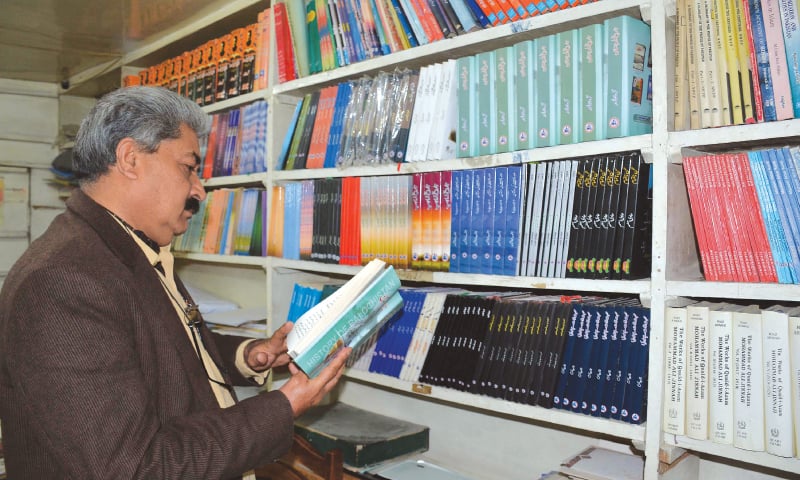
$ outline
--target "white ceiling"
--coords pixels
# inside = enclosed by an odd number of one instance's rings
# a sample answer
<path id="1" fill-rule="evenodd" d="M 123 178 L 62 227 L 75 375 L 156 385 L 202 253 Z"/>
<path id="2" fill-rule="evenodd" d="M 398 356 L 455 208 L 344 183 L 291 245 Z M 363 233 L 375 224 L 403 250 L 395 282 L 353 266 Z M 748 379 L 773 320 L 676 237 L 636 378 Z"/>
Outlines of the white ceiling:
<path id="1" fill-rule="evenodd" d="M 216 25 L 224 31 L 256 20 L 255 12 L 260 8 L 266 8 L 267 2 L 251 0 L 0 0 L 0 78 L 56 83 L 71 79 L 73 89 L 76 82 L 86 81 L 82 77 L 106 74 L 105 85 L 96 85 L 82 94 L 93 95 L 117 86 L 121 77 L 119 61 L 128 53 L 180 26 L 215 14 L 228 15 L 239 10 L 246 10 L 247 18 L 230 19 L 235 25 Z M 193 39 L 183 38 L 174 48 L 188 49 L 201 43 L 200 37 Z M 173 54 L 164 50 L 161 60 Z M 209 33 L 196 32 L 197 36 Z M 220 20 L 213 17 L 209 22 Z"/>

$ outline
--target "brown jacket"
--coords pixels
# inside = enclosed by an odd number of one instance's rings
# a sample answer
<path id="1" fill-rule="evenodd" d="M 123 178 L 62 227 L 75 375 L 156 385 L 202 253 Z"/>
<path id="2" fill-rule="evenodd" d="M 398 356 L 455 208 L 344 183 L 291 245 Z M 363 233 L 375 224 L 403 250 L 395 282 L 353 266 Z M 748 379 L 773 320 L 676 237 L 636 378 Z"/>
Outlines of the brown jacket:
<path id="1" fill-rule="evenodd" d="M 105 210 L 78 190 L 67 202 L 67 209 L 12 267 L 0 295 L 0 415 L 7 470 L 9 479 L 204 479 L 231 478 L 284 454 L 292 443 L 293 416 L 288 399 L 279 391 L 262 394 L 224 410 L 219 408 L 199 359 L 153 269 L 137 245 Z M 234 351 L 243 338 L 218 336 L 206 330 L 204 337 L 210 353 L 234 384 L 246 384 L 234 365 Z"/>

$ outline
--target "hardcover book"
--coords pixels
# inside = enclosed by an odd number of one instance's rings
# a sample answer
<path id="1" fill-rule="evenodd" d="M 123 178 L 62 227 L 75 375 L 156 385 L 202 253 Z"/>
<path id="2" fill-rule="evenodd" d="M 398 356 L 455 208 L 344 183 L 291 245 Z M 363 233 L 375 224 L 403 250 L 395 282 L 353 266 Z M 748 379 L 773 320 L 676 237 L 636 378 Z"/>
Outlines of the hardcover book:
<path id="1" fill-rule="evenodd" d="M 413 453 L 427 451 L 429 444 L 429 427 L 368 411 L 339 402 L 333 404 L 313 407 L 295 421 L 295 432 L 307 440 L 318 450 L 323 453 L 335 449 L 340 449 L 345 463 L 349 466 L 359 468 L 375 464 Z"/>
<path id="2" fill-rule="evenodd" d="M 293 329 L 287 337 L 288 353 L 298 367 L 311 377 L 316 376 L 333 356 L 344 347 L 356 348 L 379 329 L 381 325 L 401 309 L 403 301 L 398 292 L 400 282 L 394 269 L 378 259 L 374 259 L 349 281 L 326 299 L 308 311 L 296 321 Z"/>

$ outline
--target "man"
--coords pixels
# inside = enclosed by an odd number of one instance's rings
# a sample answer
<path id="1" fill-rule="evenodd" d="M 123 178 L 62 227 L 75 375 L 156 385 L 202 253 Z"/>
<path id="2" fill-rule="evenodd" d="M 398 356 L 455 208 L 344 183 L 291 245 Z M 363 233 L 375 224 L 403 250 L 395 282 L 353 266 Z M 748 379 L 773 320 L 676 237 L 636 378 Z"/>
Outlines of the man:
<path id="1" fill-rule="evenodd" d="M 254 340 L 216 335 L 204 327 L 187 291 L 174 275 L 169 245 L 175 235 L 182 234 L 205 193 L 197 174 L 199 158 L 198 138 L 208 134 L 209 117 L 190 101 L 159 87 L 128 87 L 102 97 L 82 123 L 76 140 L 74 166 L 83 177 L 79 188 L 67 202 L 67 208 L 17 262 L 9 274 L 0 295 L 0 415 L 8 476 L 14 479 L 202 479 L 253 478 L 249 471 L 284 454 L 292 443 L 293 419 L 323 398 L 339 380 L 348 351 L 343 352 L 317 377 L 311 380 L 290 363 L 284 342 L 292 324 L 285 324 L 268 339 Z M 230 384 L 262 383 L 269 368 L 288 365 L 291 377 L 280 389 L 236 403 Z"/>

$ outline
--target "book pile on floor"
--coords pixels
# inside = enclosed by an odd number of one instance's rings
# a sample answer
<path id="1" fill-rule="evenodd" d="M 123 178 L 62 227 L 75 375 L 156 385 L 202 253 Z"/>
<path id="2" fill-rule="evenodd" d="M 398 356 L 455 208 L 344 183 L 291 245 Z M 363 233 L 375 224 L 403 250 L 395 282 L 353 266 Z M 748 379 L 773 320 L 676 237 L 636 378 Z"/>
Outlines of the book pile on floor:
<path id="1" fill-rule="evenodd" d="M 541 475 L 540 480 L 556 480 L 563 479 L 586 480 L 641 480 L 643 476 L 644 461 L 642 457 L 636 455 L 598 446 L 592 446 L 573 456 L 562 461 L 558 470 Z"/>

